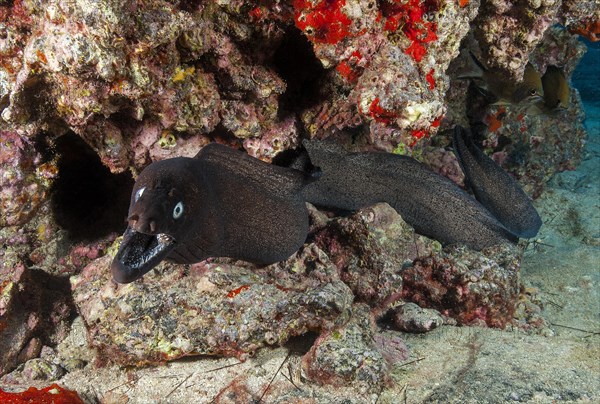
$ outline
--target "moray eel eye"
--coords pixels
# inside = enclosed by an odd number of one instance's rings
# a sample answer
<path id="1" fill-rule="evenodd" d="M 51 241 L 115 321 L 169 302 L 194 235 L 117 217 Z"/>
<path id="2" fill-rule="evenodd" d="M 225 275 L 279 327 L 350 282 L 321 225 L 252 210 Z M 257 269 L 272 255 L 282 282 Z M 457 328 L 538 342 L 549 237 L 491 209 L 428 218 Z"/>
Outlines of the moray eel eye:
<path id="1" fill-rule="evenodd" d="M 182 216 L 184 209 L 183 203 L 181 202 L 182 201 L 178 202 L 174 208 L 173 213 L 173 218 L 176 219 L 180 218 Z"/>

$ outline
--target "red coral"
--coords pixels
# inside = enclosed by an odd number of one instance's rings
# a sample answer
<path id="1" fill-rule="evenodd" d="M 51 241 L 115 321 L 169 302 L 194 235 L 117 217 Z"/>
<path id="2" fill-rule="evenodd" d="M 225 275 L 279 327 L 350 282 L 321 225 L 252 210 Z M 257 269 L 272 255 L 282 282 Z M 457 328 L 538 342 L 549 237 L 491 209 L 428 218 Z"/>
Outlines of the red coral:
<path id="1" fill-rule="evenodd" d="M 431 89 L 432 91 L 435 87 L 435 81 L 433 76 L 435 71 L 433 70 L 435 69 L 431 69 L 429 73 L 426 76 L 426 80 L 429 84 L 430 91 Z"/>
<path id="2" fill-rule="evenodd" d="M 569 32 L 577 34 L 583 36 L 593 42 L 600 40 L 600 20 L 589 20 L 585 22 L 581 22 L 569 27 Z"/>
<path id="3" fill-rule="evenodd" d="M 40 390 L 36 388 L 32 387 L 25 391 L 18 393 L 5 392 L 0 388 L 0 402 L 7 404 L 29 404 L 33 403 L 38 404 L 82 404 L 84 403 L 75 391 L 67 390 L 56 384 L 53 384 Z"/>
<path id="4" fill-rule="evenodd" d="M 430 13 L 433 13 L 439 10 L 439 4 L 437 0 L 387 0 L 382 2 L 380 7 L 382 15 L 385 19 L 384 30 L 394 32 L 400 29 L 413 43 L 404 51 L 419 63 L 427 50 L 424 44 L 437 40 L 437 25 L 432 22 L 424 20 L 423 17 Z"/>
<path id="5" fill-rule="evenodd" d="M 362 54 L 358 51 L 354 51 L 348 59 L 341 62 L 336 68 L 339 73 L 350 82 L 354 82 L 361 75 L 364 68 L 359 65 L 363 58 Z"/>
<path id="6" fill-rule="evenodd" d="M 425 47 L 421 44 L 418 42 L 414 41 L 411 46 L 408 47 L 405 51 L 405 53 L 413 58 L 416 62 L 420 62 L 427 51 Z"/>
<path id="7" fill-rule="evenodd" d="M 411 144 L 408 145 L 411 146 L 411 147 L 415 145 L 417 141 L 424 137 L 428 136 L 428 134 L 427 132 L 423 130 L 418 130 L 416 129 L 411 132 L 411 136 L 413 137 L 413 140 Z"/>
<path id="8" fill-rule="evenodd" d="M 233 298 L 239 294 L 243 291 L 248 289 L 251 287 L 248 285 L 243 285 L 239 287 L 228 292 L 227 297 L 229 298 Z"/>
<path id="9" fill-rule="evenodd" d="M 488 115 L 484 120 L 488 125 L 488 130 L 491 132 L 496 132 L 502 125 L 502 120 L 506 114 L 506 110 L 504 107 L 500 107 L 496 113 Z"/>
<path id="10" fill-rule="evenodd" d="M 303 31 L 310 40 L 316 43 L 336 44 L 350 35 L 349 27 L 353 21 L 343 12 L 342 8 L 345 4 L 347 0 L 322 0 L 315 3 L 309 0 L 294 0 L 294 19 L 297 27 Z"/>
<path id="11" fill-rule="evenodd" d="M 416 129 L 411 132 L 411 135 L 413 139 L 413 140 L 409 145 L 410 147 L 414 146 L 417 142 L 419 140 L 425 137 L 429 137 L 430 133 L 428 131 Z M 436 128 L 440 126 L 441 122 L 443 116 L 440 116 L 437 118 L 431 123 L 430 128 Z"/>
<path id="12" fill-rule="evenodd" d="M 263 18 L 263 13 L 260 7 L 255 7 L 255 8 L 248 12 L 249 17 L 254 21 L 261 21 Z"/>
<path id="13" fill-rule="evenodd" d="M 369 115 L 376 121 L 387 125 L 388 124 L 398 116 L 394 111 L 388 110 L 380 106 L 380 102 L 379 98 L 375 98 L 372 102 L 369 108 Z"/>

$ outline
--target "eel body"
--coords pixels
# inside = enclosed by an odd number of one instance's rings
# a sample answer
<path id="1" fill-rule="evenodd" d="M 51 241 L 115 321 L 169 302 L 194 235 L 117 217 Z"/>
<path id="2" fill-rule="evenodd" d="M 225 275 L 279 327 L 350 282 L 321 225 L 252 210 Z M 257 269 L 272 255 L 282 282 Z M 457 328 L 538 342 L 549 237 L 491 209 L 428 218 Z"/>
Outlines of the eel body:
<path id="1" fill-rule="evenodd" d="M 323 141 L 304 142 L 311 161 L 323 171 L 319 180 L 306 186 L 302 191 L 306 200 L 318 206 L 333 207 L 348 210 L 354 210 L 380 202 L 387 202 L 398 212 L 407 223 L 414 227 L 417 233 L 433 238 L 444 244 L 461 243 L 478 250 L 493 245 L 516 239 L 495 217 L 471 196 L 448 179 L 432 171 L 423 164 L 409 157 L 377 152 L 348 153 L 340 147 Z"/>
<path id="2" fill-rule="evenodd" d="M 537 234 L 542 224 L 541 219 L 528 197 L 516 181 L 505 171 L 475 145 L 468 131 L 459 126 L 455 126 L 453 136 L 453 147 L 466 178 L 466 185 L 470 187 L 477 200 L 510 232 L 516 236 L 523 238 L 531 238 Z"/>
<path id="3" fill-rule="evenodd" d="M 308 231 L 308 211 L 300 192 L 304 185 L 312 179 L 299 171 L 270 165 L 237 150 L 214 143 L 205 147 L 193 158 L 174 158 L 153 163 L 144 169 L 137 179 L 132 193 L 128 219 L 129 224 L 111 268 L 113 278 L 120 283 L 127 283 L 138 279 L 164 259 L 187 264 L 202 261 L 210 257 L 228 257 L 261 264 L 269 264 L 286 259 L 302 246 Z"/>
<path id="4" fill-rule="evenodd" d="M 211 257 L 228 257 L 260 264 L 269 264 L 286 259 L 302 246 L 308 234 L 308 214 L 306 202 L 321 206 L 352 211 L 380 202 L 387 202 L 419 233 L 438 240 L 443 244 L 464 244 L 476 250 L 524 237 L 534 237 L 542 223 L 528 198 L 513 179 L 476 147 L 461 128 L 456 128 L 454 138 L 456 153 L 477 200 L 446 178 L 432 171 L 423 164 L 409 157 L 373 152 L 350 153 L 334 143 L 314 140 L 303 142 L 307 153 L 288 168 L 265 163 L 242 152 L 214 143 L 205 147 L 193 158 L 175 158 L 153 163 L 144 169 L 136 181 L 131 197 L 127 229 L 111 267 L 114 280 L 120 283 L 128 283 L 138 279 L 164 259 L 187 264 L 199 262 Z M 318 169 L 311 172 L 306 170 L 307 162 Z"/>

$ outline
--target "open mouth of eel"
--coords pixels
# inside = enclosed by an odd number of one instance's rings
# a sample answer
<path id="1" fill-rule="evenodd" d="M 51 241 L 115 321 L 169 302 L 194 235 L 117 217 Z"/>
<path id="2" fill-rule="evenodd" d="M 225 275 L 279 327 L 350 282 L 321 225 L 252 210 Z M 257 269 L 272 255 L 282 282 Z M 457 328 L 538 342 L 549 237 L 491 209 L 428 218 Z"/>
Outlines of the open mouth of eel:
<path id="1" fill-rule="evenodd" d="M 140 278 L 163 260 L 176 247 L 176 242 L 174 238 L 164 233 L 154 234 L 145 234 L 128 227 L 124 234 L 121 245 L 111 265 L 111 270 L 113 278 L 117 283 L 130 283 Z"/>

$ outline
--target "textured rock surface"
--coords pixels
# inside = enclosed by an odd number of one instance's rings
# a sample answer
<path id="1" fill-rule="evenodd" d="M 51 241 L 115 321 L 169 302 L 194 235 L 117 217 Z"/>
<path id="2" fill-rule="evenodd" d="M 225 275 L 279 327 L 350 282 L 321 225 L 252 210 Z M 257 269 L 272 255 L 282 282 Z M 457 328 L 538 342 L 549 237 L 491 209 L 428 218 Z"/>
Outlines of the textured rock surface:
<path id="1" fill-rule="evenodd" d="M 18 364 L 38 355 L 40 351 L 41 342 L 48 344 L 57 344 L 68 332 L 68 321 L 73 309 L 71 300 L 65 289 L 68 280 L 51 276 L 40 270 L 28 270 L 21 264 L 13 268 L 0 268 L 0 376 L 10 371 Z"/>
<path id="2" fill-rule="evenodd" d="M 394 319 L 393 320 L 395 325 L 399 330 L 407 332 L 423 333 L 435 329 L 443 324 L 443 319 L 439 312 L 433 309 L 424 309 L 413 303 L 407 303 L 394 310 Z"/>
<path id="3" fill-rule="evenodd" d="M 579 31 L 586 36 L 585 27 L 592 25 L 600 20 L 600 12 L 596 4 L 592 1 L 582 1 L 532 0 L 524 1 L 502 0 L 492 0 L 482 2 L 475 24 L 475 35 L 483 52 L 483 59 L 486 64 L 514 78 L 521 78 L 528 60 L 527 56 L 539 45 L 547 29 L 555 24 L 560 23 L 575 32 Z"/>
<path id="4" fill-rule="evenodd" d="M 399 293 L 402 289 L 402 267 L 410 266 L 415 258 L 441 251 L 441 244 L 416 234 L 413 229 L 405 223 L 395 210 L 386 204 L 378 204 L 372 207 L 363 209 L 352 216 L 334 219 L 322 230 L 315 235 L 316 242 L 328 255 L 338 269 L 341 278 L 352 290 L 357 299 L 373 306 L 379 311 L 383 311 L 396 300 L 400 298 Z"/>
<path id="5" fill-rule="evenodd" d="M 343 326 L 321 334 L 309 352 L 304 356 L 303 361 L 307 376 L 311 380 L 320 384 L 343 385 L 351 383 L 357 390 L 380 391 L 388 381 L 389 372 L 386 361 L 373 342 L 374 324 L 367 305 L 362 304 L 354 305 L 352 318 Z"/>
<path id="6" fill-rule="evenodd" d="M 314 242 L 285 263 L 258 270 L 241 263 L 214 261 L 190 267 L 166 265 L 136 284 L 118 287 L 110 281 L 107 268 L 116 234 L 121 233 L 133 174 L 150 162 L 174 156 L 192 156 L 211 140 L 243 148 L 265 162 L 308 137 L 334 136 L 358 149 L 381 149 L 415 156 L 460 183 L 462 178 L 445 136 L 429 137 L 455 123 L 465 124 L 475 108 L 452 66 L 462 40 L 474 30 L 480 45 L 467 38 L 466 47 L 483 51 L 482 63 L 518 80 L 528 59 L 541 73 L 550 65 L 559 66 L 569 77 L 582 52 L 571 34 L 545 28 L 559 21 L 581 35 L 593 36 L 599 17 L 593 1 L 536 2 L 384 0 L 185 2 L 163 1 L 14 0 L 0 2 L 0 352 L 1 374 L 27 361 L 14 375 L 13 382 L 34 384 L 35 364 L 49 363 L 50 378 L 61 368 L 86 377 L 89 383 L 66 381 L 90 398 L 125 399 L 131 387 L 138 398 L 155 388 L 137 377 L 161 383 L 163 396 L 179 399 L 195 376 L 207 387 L 200 396 L 225 402 L 269 397 L 280 402 L 293 399 L 377 401 L 378 395 L 367 389 L 358 395 L 305 383 L 300 389 L 280 378 L 269 391 L 268 380 L 283 360 L 245 371 L 220 386 L 212 376 L 185 375 L 183 385 L 168 385 L 171 375 L 158 382 L 150 374 L 110 369 L 99 392 L 95 392 L 94 352 L 86 352 L 82 328 L 76 350 L 52 354 L 50 348 L 66 335 L 66 319 L 74 313 L 68 283 L 58 276 L 77 274 L 72 283 L 77 306 L 83 317 L 91 345 L 98 349 L 97 365 L 109 360 L 125 364 L 157 363 L 199 353 L 247 358 L 261 347 L 278 344 L 309 331 L 324 333 L 313 352 L 335 343 L 334 329 L 354 337 L 375 362 L 369 364 L 369 376 L 400 368 L 407 354 L 400 337 L 374 332 L 366 318 L 381 315 L 400 297 L 437 310 L 463 324 L 511 325 L 513 313 L 521 317 L 518 328 L 549 326 L 539 315 L 541 303 L 518 296 L 519 281 L 515 251 L 493 250 L 480 254 L 457 248 L 442 252 L 436 242 L 416 236 L 389 207 L 381 205 L 329 222 L 322 216 L 313 229 Z M 546 181 L 555 171 L 573 168 L 578 161 L 584 133 L 578 94 L 572 91 L 570 107 L 562 114 L 537 116 L 515 108 L 484 105 L 478 112 L 486 128 L 480 141 L 492 156 L 517 177 L 531 195 L 539 195 Z M 330 380 L 351 384 L 360 373 L 360 363 L 324 355 L 311 357 L 312 369 L 325 372 Z M 517 397 L 533 397 L 553 375 L 541 375 L 537 386 L 522 386 Z M 371 315 L 363 305 L 347 324 L 353 299 L 370 306 Z M 457 392 L 449 388 L 432 397 L 443 401 Z M 545 390 L 550 397 L 560 398 L 565 389 Z M 592 389 L 572 395 L 583 399 L 595 396 Z M 414 395 L 427 398 L 427 386 Z"/>
<path id="7" fill-rule="evenodd" d="M 324 254 L 315 247 L 308 247 L 287 261 L 257 270 L 251 266 L 210 263 L 197 264 L 188 269 L 183 266 L 164 264 L 140 282 L 120 286 L 110 280 L 110 273 L 106 270 L 111 258 L 107 256 L 93 262 L 78 276 L 73 278 L 74 300 L 89 330 L 90 343 L 99 349 L 104 359 L 123 364 L 158 363 L 188 355 L 223 355 L 244 358 L 254 355 L 258 348 L 283 343 L 293 336 L 301 335 L 310 331 L 321 332 L 344 322 L 348 315 L 353 297 L 348 287 L 338 279 L 335 268 Z"/>
<path id="8" fill-rule="evenodd" d="M 487 249 L 482 253 L 475 253 L 461 247 L 449 248 L 443 254 L 416 259 L 411 268 L 406 269 L 401 273 L 404 281 L 402 297 L 423 307 L 434 308 L 443 314 L 454 318 L 461 324 L 486 324 L 490 326 L 502 328 L 512 320 L 520 289 L 519 272 L 520 263 L 517 248 L 505 245 Z"/>

